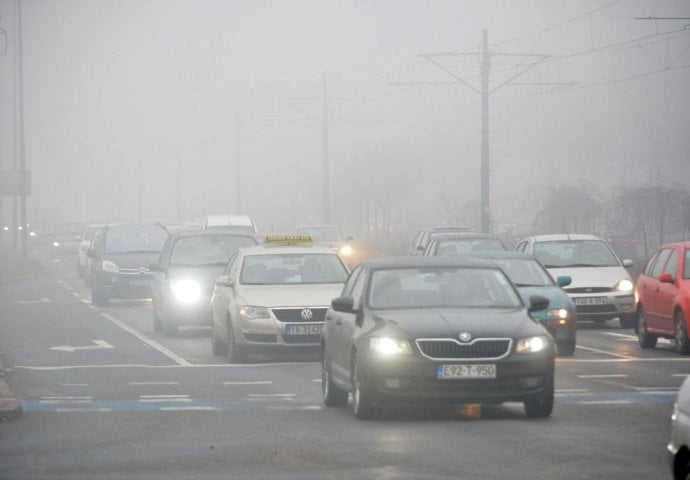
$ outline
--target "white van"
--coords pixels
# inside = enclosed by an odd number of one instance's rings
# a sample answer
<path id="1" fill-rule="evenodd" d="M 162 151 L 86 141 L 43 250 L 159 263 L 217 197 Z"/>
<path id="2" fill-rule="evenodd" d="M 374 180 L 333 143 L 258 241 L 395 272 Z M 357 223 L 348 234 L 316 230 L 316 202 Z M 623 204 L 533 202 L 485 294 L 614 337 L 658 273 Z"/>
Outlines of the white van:
<path id="1" fill-rule="evenodd" d="M 206 215 L 203 220 L 202 227 L 203 230 L 214 229 L 227 229 L 249 234 L 256 235 L 257 231 L 256 226 L 253 220 L 250 216 L 241 214 L 214 214 L 210 215 Z"/>

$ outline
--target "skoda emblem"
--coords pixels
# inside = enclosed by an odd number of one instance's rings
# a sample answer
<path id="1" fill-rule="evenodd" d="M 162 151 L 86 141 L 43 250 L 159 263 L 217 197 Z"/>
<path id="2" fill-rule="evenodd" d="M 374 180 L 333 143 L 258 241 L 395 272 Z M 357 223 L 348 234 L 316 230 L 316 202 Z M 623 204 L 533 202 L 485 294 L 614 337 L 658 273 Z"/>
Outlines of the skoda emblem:
<path id="1" fill-rule="evenodd" d="M 313 315 L 313 313 L 311 309 L 305 308 L 300 313 L 300 317 L 305 321 L 309 321 L 312 319 Z"/>
<path id="2" fill-rule="evenodd" d="M 468 332 L 463 332 L 459 334 L 459 337 L 460 341 L 466 343 L 471 341 L 472 337 L 470 333 Z"/>

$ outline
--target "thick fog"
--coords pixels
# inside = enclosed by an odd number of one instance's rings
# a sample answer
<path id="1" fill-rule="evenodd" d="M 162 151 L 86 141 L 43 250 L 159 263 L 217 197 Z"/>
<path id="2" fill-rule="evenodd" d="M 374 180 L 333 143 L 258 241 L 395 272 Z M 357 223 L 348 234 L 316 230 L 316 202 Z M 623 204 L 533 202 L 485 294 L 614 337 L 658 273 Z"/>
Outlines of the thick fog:
<path id="1" fill-rule="evenodd" d="M 547 185 L 582 183 L 604 192 L 649 181 L 690 186 L 690 20 L 644 20 L 635 17 L 690 17 L 690 4 L 684 0 L 366 1 L 336 0 L 22 0 L 24 136 L 27 168 L 32 172 L 32 193 L 28 200 L 28 219 L 35 224 L 69 221 L 189 220 L 210 213 L 247 213 L 254 217 L 260 231 L 287 231 L 299 224 L 323 221 L 324 89 L 327 93 L 331 221 L 352 232 L 364 231 L 380 216 L 389 215 L 390 226 L 402 232 L 443 223 L 460 223 L 479 229 L 481 145 L 481 41 L 486 28 L 491 58 L 489 109 L 492 225 L 515 224 L 525 232 L 533 224 L 537 191 Z M 0 60 L 0 166 L 10 171 L 16 158 L 15 1 L 0 0 L 2 53 Z M 12 198 L 4 195 L 0 212 L 4 224 L 11 218 Z M 236 194 L 239 158 L 241 194 Z"/>

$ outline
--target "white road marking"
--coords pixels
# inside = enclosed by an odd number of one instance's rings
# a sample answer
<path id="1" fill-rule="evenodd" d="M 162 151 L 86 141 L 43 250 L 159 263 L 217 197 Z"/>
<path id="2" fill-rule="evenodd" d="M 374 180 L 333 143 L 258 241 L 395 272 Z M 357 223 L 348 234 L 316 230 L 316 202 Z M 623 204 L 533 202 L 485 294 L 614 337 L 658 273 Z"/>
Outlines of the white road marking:
<path id="1" fill-rule="evenodd" d="M 667 395 L 670 393 L 675 393 L 679 390 L 677 389 L 673 389 L 675 390 L 657 390 L 645 391 L 639 392 L 643 395 Z"/>
<path id="2" fill-rule="evenodd" d="M 99 311 L 99 308 L 91 304 L 90 303 L 90 302 L 84 299 L 84 303 L 88 304 L 88 307 L 93 310 L 95 311 Z"/>
<path id="3" fill-rule="evenodd" d="M 99 408 L 95 409 L 87 408 L 57 408 L 54 412 L 61 413 L 74 413 L 97 412 L 111 412 L 112 410 L 108 408 Z"/>
<path id="4" fill-rule="evenodd" d="M 291 398 L 296 396 L 296 394 L 249 394 L 248 397 L 251 398 Z"/>
<path id="5" fill-rule="evenodd" d="M 187 395 L 141 395 L 138 401 L 141 403 L 149 403 L 170 402 L 174 402 L 178 403 L 180 402 L 187 403 L 191 403 L 192 399 Z"/>
<path id="6" fill-rule="evenodd" d="M 673 377 L 686 377 L 690 376 L 690 374 L 672 374 Z"/>
<path id="7" fill-rule="evenodd" d="M 628 355 L 625 355 L 607 351 L 585 346 L 577 345 L 576 348 L 601 354 L 608 355 L 620 358 L 629 359 L 635 358 Z"/>
<path id="8" fill-rule="evenodd" d="M 158 410 L 161 411 L 173 412 L 182 411 L 217 411 L 217 409 L 213 407 L 162 407 Z"/>
<path id="9" fill-rule="evenodd" d="M 642 392 L 649 391 L 659 391 L 664 390 L 677 391 L 679 387 L 632 387 L 634 390 Z"/>
<path id="10" fill-rule="evenodd" d="M 154 385 L 179 385 L 179 382 L 171 381 L 169 382 L 132 382 L 128 383 L 132 386 L 148 385 L 146 386 Z"/>
<path id="11" fill-rule="evenodd" d="M 84 387 L 88 386 L 88 384 L 72 383 L 64 383 L 59 385 L 64 386 L 75 386 Z"/>
<path id="12" fill-rule="evenodd" d="M 306 406 L 270 406 L 267 408 L 271 410 L 282 411 L 294 410 L 303 411 L 312 411 L 323 410 L 324 407 L 317 405 L 308 405 Z"/>
<path id="13" fill-rule="evenodd" d="M 592 379 L 613 378 L 624 378 L 629 376 L 626 374 L 596 374 L 594 375 L 578 375 L 578 378 L 585 379 Z"/>
<path id="14" fill-rule="evenodd" d="M 76 292 L 72 292 L 72 295 L 76 298 L 81 298 L 81 295 L 80 294 Z"/>
<path id="15" fill-rule="evenodd" d="M 627 404 L 631 404 L 631 402 L 627 400 L 610 400 L 606 401 L 584 401 L 578 402 L 579 404 L 592 405 L 612 405 Z"/>
<path id="16" fill-rule="evenodd" d="M 84 350 L 109 349 L 116 348 L 104 340 L 91 340 L 95 345 L 85 346 L 80 346 L 76 347 L 72 346 L 66 346 L 50 347 L 51 350 L 68 352 L 72 352 Z"/>
<path id="17" fill-rule="evenodd" d="M 31 300 L 23 300 L 15 302 L 16 304 L 25 305 L 35 304 L 52 303 L 51 299 L 44 297 L 39 298 L 41 299 Z"/>
<path id="18" fill-rule="evenodd" d="M 67 397 L 47 396 L 43 396 L 39 402 L 39 403 L 44 404 L 63 404 L 67 403 L 72 404 L 83 404 L 92 402 L 92 396 L 76 397 Z"/>
<path id="19" fill-rule="evenodd" d="M 272 384 L 273 382 L 269 380 L 267 381 L 225 381 L 224 380 L 223 385 L 257 385 Z"/>
<path id="20" fill-rule="evenodd" d="M 113 316 L 105 312 L 101 312 L 100 315 L 114 323 L 143 342 L 169 358 L 179 365 L 184 366 L 191 366 L 191 364 L 183 358 L 161 345 L 145 336 L 139 332 Z"/>
<path id="21" fill-rule="evenodd" d="M 321 383 L 322 381 L 322 379 L 320 378 L 316 379 L 313 379 L 312 382 L 315 383 Z"/>

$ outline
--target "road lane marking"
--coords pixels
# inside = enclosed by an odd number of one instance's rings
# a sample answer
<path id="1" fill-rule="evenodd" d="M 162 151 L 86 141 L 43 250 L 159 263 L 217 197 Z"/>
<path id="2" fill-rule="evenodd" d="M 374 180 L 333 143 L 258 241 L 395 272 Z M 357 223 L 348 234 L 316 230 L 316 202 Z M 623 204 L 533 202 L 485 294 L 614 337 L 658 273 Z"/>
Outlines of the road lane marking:
<path id="1" fill-rule="evenodd" d="M 56 408 L 55 411 L 57 413 L 77 413 L 98 412 L 110 412 L 113 410 L 106 408 Z"/>
<path id="2" fill-rule="evenodd" d="M 640 392 L 651 391 L 677 391 L 679 387 L 631 387 L 635 390 Z"/>
<path id="3" fill-rule="evenodd" d="M 81 298 L 81 295 L 80 294 L 76 292 L 72 292 L 72 295 L 76 298 Z"/>
<path id="4" fill-rule="evenodd" d="M 313 379 L 312 382 L 315 383 L 322 383 L 322 379 L 320 378 L 316 378 L 318 379 Z"/>
<path id="5" fill-rule="evenodd" d="M 673 377 L 686 377 L 690 376 L 690 374 L 672 374 Z"/>
<path id="6" fill-rule="evenodd" d="M 190 411 L 218 411 L 218 409 L 214 407 L 198 407 L 193 406 L 189 407 L 161 407 L 158 411 L 165 412 L 169 412 Z"/>
<path id="7" fill-rule="evenodd" d="M 52 303 L 51 299 L 44 297 L 40 297 L 42 298 L 31 300 L 23 300 L 17 301 L 14 303 L 21 305 L 41 304 L 48 303 Z"/>
<path id="8" fill-rule="evenodd" d="M 100 315 L 114 323 L 143 342 L 172 360 L 176 363 L 182 366 L 191 366 L 191 364 L 183 358 L 179 356 L 165 347 L 152 340 L 147 337 L 110 314 L 104 312 L 100 312 Z"/>
<path id="9" fill-rule="evenodd" d="M 632 357 L 628 355 L 625 355 L 607 351 L 585 346 L 577 345 L 576 348 L 601 354 L 608 355 L 625 359 L 630 359 L 635 358 L 637 357 Z"/>
<path id="10" fill-rule="evenodd" d="M 274 383 L 273 382 L 269 380 L 267 381 L 225 381 L 224 380 L 223 385 L 262 385 L 266 384 L 266 385 Z"/>
<path id="11" fill-rule="evenodd" d="M 578 375 L 578 378 L 585 379 L 593 379 L 614 378 L 625 378 L 629 376 L 626 374 L 594 374 L 592 375 Z"/>
<path id="12" fill-rule="evenodd" d="M 259 399 L 280 398 L 289 399 L 293 398 L 297 395 L 295 394 L 288 393 L 286 394 L 277 393 L 275 394 L 251 394 L 247 395 L 248 398 L 253 399 Z"/>
<path id="13" fill-rule="evenodd" d="M 592 401 L 584 401 L 578 402 L 579 404 L 586 405 L 612 405 L 627 404 L 631 404 L 633 403 L 627 400 L 594 400 Z"/>
<path id="14" fill-rule="evenodd" d="M 109 349 L 115 348 L 114 346 L 103 340 L 91 340 L 95 345 L 74 347 L 72 346 L 66 346 L 50 347 L 49 349 L 57 351 L 72 352 L 84 350 Z"/>
<path id="15" fill-rule="evenodd" d="M 665 395 L 670 393 L 674 393 L 674 394 L 678 392 L 678 388 L 674 390 L 663 390 L 649 391 L 645 391 L 639 392 L 643 395 Z"/>

